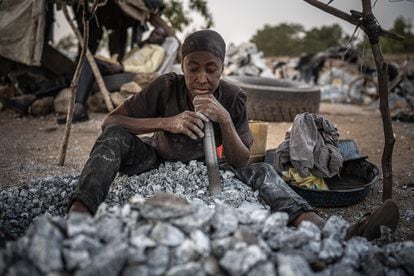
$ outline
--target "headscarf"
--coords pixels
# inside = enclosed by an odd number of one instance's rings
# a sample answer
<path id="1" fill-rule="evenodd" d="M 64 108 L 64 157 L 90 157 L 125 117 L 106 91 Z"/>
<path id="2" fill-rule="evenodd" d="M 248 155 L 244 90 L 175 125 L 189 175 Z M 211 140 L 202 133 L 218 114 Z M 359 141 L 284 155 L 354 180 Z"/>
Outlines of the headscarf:
<path id="1" fill-rule="evenodd" d="M 225 56 L 226 45 L 223 39 L 220 34 L 215 31 L 211 30 L 201 30 L 193 33 L 188 36 L 184 41 L 182 45 L 181 52 L 182 61 L 185 56 L 193 52 L 198 51 L 206 51 L 211 53 L 219 58 L 223 63 Z"/>

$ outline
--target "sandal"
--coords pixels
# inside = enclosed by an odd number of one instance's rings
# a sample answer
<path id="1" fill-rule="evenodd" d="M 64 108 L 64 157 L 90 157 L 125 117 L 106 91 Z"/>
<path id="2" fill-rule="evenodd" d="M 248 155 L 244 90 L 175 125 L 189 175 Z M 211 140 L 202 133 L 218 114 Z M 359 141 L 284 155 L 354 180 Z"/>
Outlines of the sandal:
<path id="1" fill-rule="evenodd" d="M 354 236 L 360 236 L 364 237 L 368 240 L 373 240 L 381 237 L 381 233 L 380 226 L 383 225 L 389 228 L 394 232 L 396 230 L 399 220 L 399 210 L 397 205 L 394 200 L 388 199 L 379 207 L 373 212 L 365 215 L 360 219 L 360 221 L 350 226 L 347 232 L 347 240 Z"/>

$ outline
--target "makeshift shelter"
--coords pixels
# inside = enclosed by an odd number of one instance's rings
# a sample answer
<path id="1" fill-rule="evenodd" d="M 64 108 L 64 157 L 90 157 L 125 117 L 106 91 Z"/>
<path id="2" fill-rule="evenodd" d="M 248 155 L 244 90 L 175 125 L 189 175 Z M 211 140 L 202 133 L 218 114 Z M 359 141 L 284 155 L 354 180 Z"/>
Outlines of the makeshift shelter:
<path id="1" fill-rule="evenodd" d="M 0 3 L 0 55 L 8 59 L 28 65 L 41 65 L 41 61 L 43 48 L 44 34 L 46 18 L 46 0 L 5 0 Z"/>

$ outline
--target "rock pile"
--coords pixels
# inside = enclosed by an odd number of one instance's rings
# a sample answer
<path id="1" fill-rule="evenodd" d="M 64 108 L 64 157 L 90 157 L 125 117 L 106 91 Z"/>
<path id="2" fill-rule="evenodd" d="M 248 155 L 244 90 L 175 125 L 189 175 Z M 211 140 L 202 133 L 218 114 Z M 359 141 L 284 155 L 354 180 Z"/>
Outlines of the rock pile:
<path id="1" fill-rule="evenodd" d="M 165 163 L 157 169 L 132 177 L 118 175 L 113 182 L 105 202 L 111 206 L 116 205 L 120 206 L 127 202 L 130 198 L 138 194 L 147 199 L 158 191 L 170 192 L 190 200 L 197 198 L 201 199 L 209 205 L 214 207 L 214 200 L 217 199 L 237 208 L 244 202 L 258 202 L 258 192 L 254 193 L 251 189 L 236 179 L 230 171 L 221 171 L 223 191 L 220 195 L 215 197 L 209 196 L 207 171 L 205 166 L 200 162 L 192 161 L 187 165 L 180 162 L 174 163 Z M 75 189 L 79 176 L 70 176 L 62 177 L 55 176 L 42 179 L 34 179 L 26 186 L 8 187 L 0 191 L 0 229 L 15 238 L 23 235 L 35 217 L 47 212 L 53 216 L 62 216 L 66 214 L 71 192 Z"/>
<path id="2" fill-rule="evenodd" d="M 187 166 L 181 163 L 167 163 L 156 170 L 134 177 L 117 176 L 113 184 L 107 202 L 101 205 L 95 217 L 79 214 L 72 214 L 67 218 L 60 216 L 41 215 L 36 218 L 25 234 L 16 241 L 10 242 L 0 252 L 0 275 L 47 275 L 64 273 L 79 275 L 311 275 L 329 275 L 333 274 L 350 275 L 412 275 L 414 271 L 414 241 L 393 243 L 380 247 L 361 238 L 354 238 L 348 241 L 343 240 L 349 223 L 336 216 L 330 218 L 322 231 L 310 222 L 304 222 L 296 229 L 287 227 L 288 216 L 284 213 L 272 213 L 257 200 L 257 195 L 227 172 L 222 172 L 224 191 L 220 198 L 208 196 L 206 169 L 201 163 L 193 162 Z M 46 181 L 36 180 L 27 187 L 26 204 L 37 197 L 42 203 L 36 204 L 39 214 L 46 210 L 64 215 L 63 199 L 59 193 L 66 193 L 76 185 L 76 177 L 50 178 Z M 55 184 L 55 201 L 45 202 L 52 199 L 41 185 L 49 182 L 49 189 Z M 13 208 L 11 195 L 18 192 L 14 189 L 7 198 L 8 207 Z M 28 217 L 36 217 L 27 208 Z M 25 208 L 23 203 L 19 201 L 18 208 Z M 0 210 L 2 214 L 5 210 L 3 204 Z M 2 215 L 1 223 L 7 222 Z M 58 190 L 65 185 L 67 190 Z M 8 190 L 1 193 L 3 198 Z M 25 189 L 20 189 L 19 196 Z"/>
<path id="3" fill-rule="evenodd" d="M 243 43 L 237 46 L 232 43 L 228 47 L 226 55 L 225 64 L 224 74 L 227 75 L 245 76 L 264 77 L 275 78 L 271 71 L 269 67 L 267 66 L 262 52 L 258 51 L 257 46 L 254 44 L 249 42 L 247 43 Z"/>

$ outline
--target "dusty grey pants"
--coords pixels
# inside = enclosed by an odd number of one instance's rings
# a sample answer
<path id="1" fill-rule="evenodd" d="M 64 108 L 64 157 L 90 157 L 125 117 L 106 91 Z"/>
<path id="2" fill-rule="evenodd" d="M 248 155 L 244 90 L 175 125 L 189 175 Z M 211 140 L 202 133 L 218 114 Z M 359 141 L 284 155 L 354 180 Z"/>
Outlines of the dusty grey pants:
<path id="1" fill-rule="evenodd" d="M 78 185 L 73 194 L 71 202 L 74 200 L 79 200 L 86 205 L 91 212 L 95 213 L 100 203 L 104 201 L 109 190 L 110 186 L 118 171 L 130 175 L 139 174 L 149 170 L 157 168 L 164 161 L 159 157 L 154 149 L 136 136 L 130 133 L 124 128 L 117 126 L 108 126 L 105 130 L 98 138 L 92 150 L 89 158 L 81 174 Z M 228 165 L 221 166 L 222 169 L 231 169 L 239 179 L 248 185 L 254 190 L 258 190 L 261 197 L 271 208 L 272 211 L 281 211 L 289 214 L 289 221 L 293 220 L 301 213 L 307 211 L 313 211 L 312 207 L 302 198 L 297 194 L 280 178 L 271 165 L 263 163 L 257 163 L 241 168 L 235 169 Z"/>

